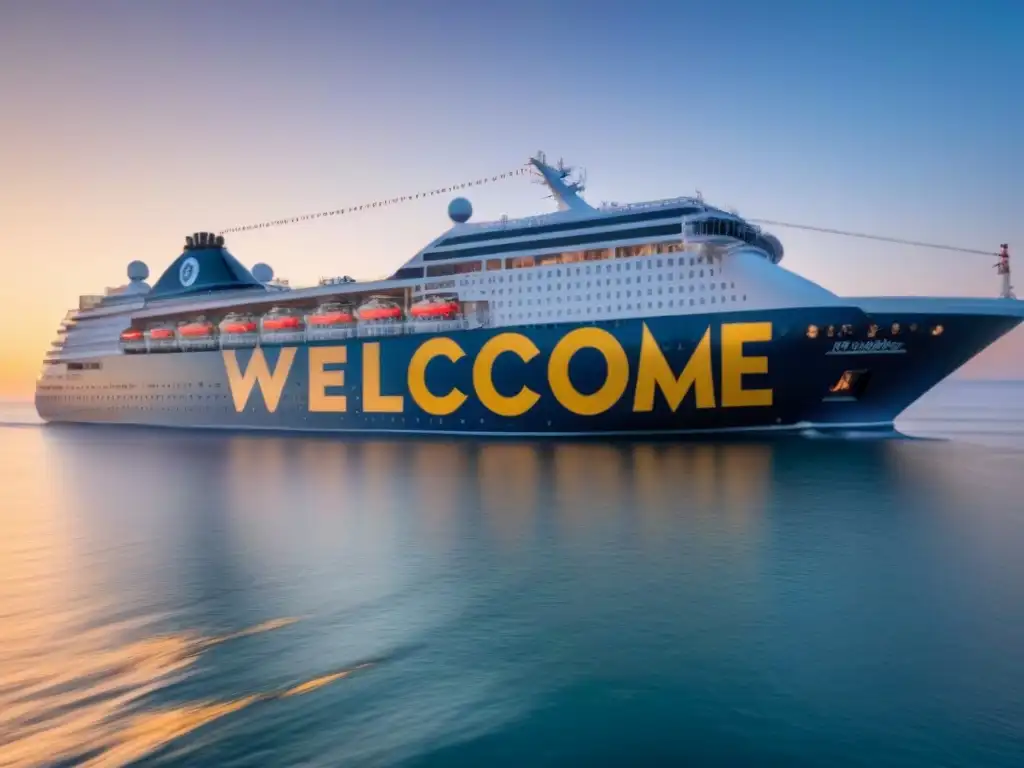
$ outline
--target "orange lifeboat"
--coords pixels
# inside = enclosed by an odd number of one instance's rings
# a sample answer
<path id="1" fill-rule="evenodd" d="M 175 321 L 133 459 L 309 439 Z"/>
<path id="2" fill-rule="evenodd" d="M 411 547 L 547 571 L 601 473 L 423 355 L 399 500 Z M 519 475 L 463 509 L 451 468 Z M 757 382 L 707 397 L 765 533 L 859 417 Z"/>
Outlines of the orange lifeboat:
<path id="1" fill-rule="evenodd" d="M 264 331 L 276 332 L 280 331 L 293 332 L 301 331 L 303 327 L 303 323 L 301 317 L 286 310 L 273 309 L 262 318 L 262 327 Z"/>
<path id="2" fill-rule="evenodd" d="M 460 307 L 457 300 L 436 295 L 427 297 L 413 304 L 409 313 L 416 319 L 451 319 L 458 315 Z"/>
<path id="3" fill-rule="evenodd" d="M 312 327 L 321 328 L 348 324 L 353 322 L 355 318 L 348 306 L 340 303 L 327 303 L 319 306 L 314 313 L 307 317 L 307 324 Z"/>
<path id="4" fill-rule="evenodd" d="M 220 346 L 231 348 L 255 346 L 258 340 L 258 324 L 255 318 L 249 314 L 232 312 L 227 314 L 219 324 L 220 332 L 219 338 Z"/>
<path id="5" fill-rule="evenodd" d="M 220 325 L 221 332 L 227 334 L 237 334 L 241 335 L 250 334 L 254 334 L 258 329 L 257 323 L 251 316 L 232 313 L 226 316 Z"/>
<path id="6" fill-rule="evenodd" d="M 213 335 L 215 331 L 214 325 L 206 321 L 194 321 L 182 324 L 178 328 L 178 333 L 181 337 L 191 339 L 198 339 L 207 338 Z"/>
<path id="7" fill-rule="evenodd" d="M 141 329 L 129 328 L 121 332 L 119 337 L 122 349 L 126 352 L 146 352 L 146 347 L 145 334 Z"/>
<path id="8" fill-rule="evenodd" d="M 147 348 L 152 352 L 161 352 L 177 351 L 178 345 L 176 330 L 172 325 L 160 325 L 149 329 L 144 333 L 148 341 Z"/>
<path id="9" fill-rule="evenodd" d="M 380 297 L 374 297 L 359 307 L 357 314 L 360 320 L 367 321 L 397 320 L 402 318 L 402 309 L 393 301 L 389 299 Z"/>

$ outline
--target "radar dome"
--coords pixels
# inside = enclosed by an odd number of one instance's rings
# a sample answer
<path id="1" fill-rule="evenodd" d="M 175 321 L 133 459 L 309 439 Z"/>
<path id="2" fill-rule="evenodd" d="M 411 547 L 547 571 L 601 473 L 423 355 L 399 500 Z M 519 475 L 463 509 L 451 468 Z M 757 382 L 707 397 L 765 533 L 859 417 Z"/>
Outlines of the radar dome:
<path id="1" fill-rule="evenodd" d="M 457 223 L 464 223 L 469 220 L 472 215 L 472 206 L 469 200 L 463 197 L 459 197 L 452 200 L 448 207 L 448 214 L 451 220 Z"/>
<path id="2" fill-rule="evenodd" d="M 128 265 L 127 274 L 130 281 L 145 281 L 149 276 L 149 270 L 147 265 L 143 262 L 139 260 L 134 260 Z"/>
<path id="3" fill-rule="evenodd" d="M 268 265 L 264 263 L 257 263 L 252 270 L 252 274 L 255 279 L 262 283 L 267 283 L 273 280 L 274 274 L 273 269 Z"/>
<path id="4" fill-rule="evenodd" d="M 784 249 L 780 240 L 776 237 L 770 234 L 764 233 L 762 236 L 770 246 L 773 252 L 772 262 L 777 264 L 782 260 L 784 253 Z"/>

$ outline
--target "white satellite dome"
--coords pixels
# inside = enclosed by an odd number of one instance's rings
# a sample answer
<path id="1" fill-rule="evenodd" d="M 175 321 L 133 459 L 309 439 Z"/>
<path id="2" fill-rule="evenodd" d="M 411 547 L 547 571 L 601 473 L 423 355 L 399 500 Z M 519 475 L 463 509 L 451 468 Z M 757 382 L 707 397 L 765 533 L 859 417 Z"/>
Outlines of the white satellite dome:
<path id="1" fill-rule="evenodd" d="M 274 271 L 267 263 L 256 263 L 252 269 L 252 274 L 255 279 L 264 284 L 272 281 L 274 277 Z"/>

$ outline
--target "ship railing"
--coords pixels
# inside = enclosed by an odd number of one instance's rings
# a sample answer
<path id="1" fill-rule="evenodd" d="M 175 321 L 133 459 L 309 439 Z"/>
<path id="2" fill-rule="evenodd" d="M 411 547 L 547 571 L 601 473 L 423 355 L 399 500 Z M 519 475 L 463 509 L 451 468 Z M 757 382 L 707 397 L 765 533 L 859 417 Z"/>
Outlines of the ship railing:
<path id="1" fill-rule="evenodd" d="M 370 337 L 397 336 L 405 333 L 405 324 L 400 321 L 368 321 L 360 324 L 357 330 L 357 336 L 361 338 Z"/>
<path id="2" fill-rule="evenodd" d="M 410 322 L 408 326 L 410 333 L 431 333 L 448 332 L 460 330 L 465 330 L 468 326 L 468 322 L 466 318 L 461 318 L 416 320 Z"/>
<path id="3" fill-rule="evenodd" d="M 307 328 L 306 333 L 307 340 L 312 341 L 329 341 L 350 339 L 356 337 L 357 330 L 355 326 L 349 324 L 349 326 L 318 328 Z"/>
<path id="4" fill-rule="evenodd" d="M 279 344 L 301 343 L 306 340 L 306 334 L 304 330 L 286 330 L 282 331 L 261 331 L 260 337 L 261 343 L 270 345 Z"/>
<path id="5" fill-rule="evenodd" d="M 703 207 L 707 206 L 702 199 L 688 196 L 681 196 L 651 201 L 621 204 L 616 202 L 608 202 L 602 203 L 598 210 L 605 212 L 621 212 L 630 211 L 649 210 L 687 204 Z"/>
<path id="6" fill-rule="evenodd" d="M 146 338 L 146 345 L 147 351 L 151 353 L 164 353 L 179 351 L 179 344 L 177 338 L 165 339 L 156 339 Z"/>
<path id="7" fill-rule="evenodd" d="M 256 333 L 221 333 L 219 336 L 220 347 L 224 349 L 251 348 L 256 346 L 259 340 Z"/>
<path id="8" fill-rule="evenodd" d="M 203 338 L 187 338 L 183 337 L 179 339 L 179 344 L 182 350 L 187 351 L 206 351 L 213 350 L 218 348 L 218 341 L 214 336 Z"/>

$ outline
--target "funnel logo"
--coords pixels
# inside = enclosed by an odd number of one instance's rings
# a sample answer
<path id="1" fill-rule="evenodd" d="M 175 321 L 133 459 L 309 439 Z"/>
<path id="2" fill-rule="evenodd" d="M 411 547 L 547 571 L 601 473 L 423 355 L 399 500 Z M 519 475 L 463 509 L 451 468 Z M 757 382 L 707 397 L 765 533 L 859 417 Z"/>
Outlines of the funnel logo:
<path id="1" fill-rule="evenodd" d="M 199 273 L 199 265 L 197 261 L 194 257 L 188 257 L 182 263 L 179 269 L 179 280 L 182 286 L 187 288 L 193 285 L 198 277 Z"/>

